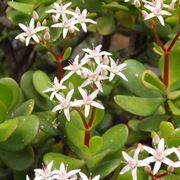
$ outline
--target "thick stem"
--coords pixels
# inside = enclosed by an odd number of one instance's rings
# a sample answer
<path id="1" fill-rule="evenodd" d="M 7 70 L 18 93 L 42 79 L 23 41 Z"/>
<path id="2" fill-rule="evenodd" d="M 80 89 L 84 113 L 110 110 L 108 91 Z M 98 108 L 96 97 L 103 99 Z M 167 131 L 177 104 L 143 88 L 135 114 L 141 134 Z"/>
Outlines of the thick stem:
<path id="1" fill-rule="evenodd" d="M 97 110 L 93 107 L 91 115 L 91 117 L 88 124 L 87 125 L 86 132 L 85 130 L 84 144 L 88 146 L 89 146 L 90 137 L 91 133 L 91 130 L 93 123 L 95 115 L 95 110 Z"/>
<path id="2" fill-rule="evenodd" d="M 177 40 L 180 35 L 180 31 L 179 31 L 174 38 L 167 50 L 168 51 L 170 52 L 172 48 L 176 42 Z"/>
<path id="3" fill-rule="evenodd" d="M 157 173 L 157 175 L 153 175 L 152 173 L 147 174 L 150 176 L 152 180 L 154 180 L 170 175 L 167 173 L 163 173 L 158 175 Z"/>
<path id="4" fill-rule="evenodd" d="M 89 147 L 89 144 L 91 132 L 90 129 L 86 129 L 85 133 L 84 144 Z"/>
<path id="5" fill-rule="evenodd" d="M 62 65 L 61 61 L 57 61 L 57 66 L 58 68 L 57 69 L 58 79 L 61 80 L 63 75 L 62 66 Z"/>
<path id="6" fill-rule="evenodd" d="M 165 53 L 166 49 L 160 39 L 158 35 L 155 23 L 153 23 L 155 22 L 151 23 L 151 26 L 156 40 L 158 44 Z"/>

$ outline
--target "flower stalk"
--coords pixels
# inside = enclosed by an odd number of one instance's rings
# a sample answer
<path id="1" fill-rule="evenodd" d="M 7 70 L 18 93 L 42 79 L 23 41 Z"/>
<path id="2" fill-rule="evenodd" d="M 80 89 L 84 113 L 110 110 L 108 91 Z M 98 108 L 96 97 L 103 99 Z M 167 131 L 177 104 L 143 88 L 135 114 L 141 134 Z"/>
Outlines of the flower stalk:
<path id="1" fill-rule="evenodd" d="M 164 54 L 164 67 L 163 82 L 166 87 L 170 86 L 169 85 L 169 59 L 170 53 L 179 36 L 180 34 L 180 30 L 179 30 L 169 46 L 167 47 L 169 48 L 165 48 L 165 47 L 161 41 L 158 35 L 155 23 L 156 22 L 152 21 L 151 20 L 150 25 L 152 29 L 156 40 L 158 44 L 161 48 Z"/>

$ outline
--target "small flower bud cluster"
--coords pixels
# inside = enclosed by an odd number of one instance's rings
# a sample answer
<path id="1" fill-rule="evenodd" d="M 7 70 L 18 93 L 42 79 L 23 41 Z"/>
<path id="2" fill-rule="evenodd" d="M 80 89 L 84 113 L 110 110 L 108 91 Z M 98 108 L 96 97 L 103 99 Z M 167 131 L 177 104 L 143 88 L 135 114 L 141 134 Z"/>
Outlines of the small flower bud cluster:
<path id="1" fill-rule="evenodd" d="M 116 75 L 127 81 L 126 76 L 122 72 L 126 65 L 127 64 L 119 64 L 111 58 L 111 53 L 105 51 L 101 51 L 102 44 L 92 49 L 87 48 L 83 50 L 86 54 L 80 59 L 79 54 L 75 57 L 74 61 L 69 61 L 70 64 L 63 69 L 69 72 L 62 78 L 60 83 L 56 77 L 55 77 L 54 81 L 53 86 L 43 91 L 44 93 L 48 92 L 52 92 L 50 96 L 50 100 L 56 99 L 59 102 L 57 106 L 54 107 L 52 111 L 54 112 L 63 110 L 67 120 L 70 120 L 70 108 L 80 107 L 84 109 L 85 117 L 88 117 L 90 112 L 90 107 L 92 106 L 100 109 L 104 109 L 103 105 L 95 100 L 99 92 L 103 92 L 102 82 L 107 80 L 112 81 L 115 76 Z M 69 79 L 73 74 L 80 76 L 78 77 L 84 81 L 78 88 L 80 94 L 82 99 L 78 100 L 76 99 L 72 101 L 71 99 L 73 95 L 74 91 L 73 87 L 69 88 L 69 92 L 65 95 L 62 90 L 68 88 L 62 84 Z M 84 88 L 89 89 L 88 93 Z"/>
<path id="2" fill-rule="evenodd" d="M 142 145 L 138 145 L 138 146 L 134 152 L 134 156 L 132 157 L 130 156 L 125 152 L 123 150 L 122 154 L 127 163 L 127 164 L 120 172 L 120 174 L 123 174 L 130 170 L 132 171 L 132 174 L 133 180 L 137 180 L 137 168 L 140 167 L 144 167 L 144 169 L 149 175 L 152 171 L 152 175 L 156 175 L 159 171 L 161 167 L 162 163 L 163 164 L 167 165 L 167 170 L 168 172 L 172 172 L 175 168 L 180 168 L 180 153 L 179 148 L 174 147 L 170 148 L 166 148 L 165 144 L 165 140 L 162 138 L 154 149 L 148 146 Z M 146 151 L 147 153 L 151 155 L 151 156 L 141 160 L 138 159 L 139 153 L 143 151 Z M 171 155 L 172 154 L 176 154 L 178 160 L 175 162 L 168 158 L 167 156 Z M 154 162 L 154 166 L 153 170 L 151 170 L 151 166 L 149 165 Z"/>
<path id="3" fill-rule="evenodd" d="M 41 169 L 36 169 L 34 170 L 35 174 L 34 180 L 75 180 L 79 179 L 84 180 L 98 180 L 100 179 L 100 175 L 98 175 L 93 178 L 88 178 L 83 172 L 79 172 L 81 171 L 80 169 L 72 170 L 68 172 L 66 168 L 65 167 L 64 163 L 61 163 L 60 166 L 59 170 L 52 170 L 53 162 L 53 161 L 48 164 L 48 165 Z M 29 176 L 27 174 L 26 179 L 26 180 L 30 180 Z M 77 177 L 80 176 L 80 178 Z"/>
<path id="4" fill-rule="evenodd" d="M 77 6 L 75 10 L 70 9 L 70 7 L 72 3 L 70 2 L 68 3 L 63 5 L 62 3 L 58 4 L 59 3 L 54 3 L 53 6 L 54 8 L 45 12 L 48 13 L 52 14 L 52 21 L 56 24 L 51 25 L 51 27 L 57 28 L 61 28 L 63 33 L 64 40 L 67 36 L 68 32 L 70 33 L 74 33 L 75 31 L 79 31 L 79 25 L 81 26 L 83 31 L 87 32 L 87 23 L 91 23 L 96 24 L 96 22 L 91 19 L 87 18 L 88 14 L 87 10 L 85 9 L 81 12 L 79 8 Z M 39 34 L 39 32 L 45 30 L 43 34 L 43 38 L 46 42 L 47 41 L 51 39 L 49 27 L 47 27 L 47 22 L 45 18 L 42 23 L 42 27 L 40 22 L 35 23 L 39 18 L 38 12 L 34 11 L 32 13 L 32 17 L 30 22 L 27 26 L 21 23 L 19 25 L 20 27 L 24 32 L 15 37 L 15 39 L 18 39 L 23 42 L 25 41 L 26 46 L 28 46 L 30 42 L 32 43 L 31 39 L 32 41 L 33 39 L 35 43 L 39 43 L 41 38 Z"/>

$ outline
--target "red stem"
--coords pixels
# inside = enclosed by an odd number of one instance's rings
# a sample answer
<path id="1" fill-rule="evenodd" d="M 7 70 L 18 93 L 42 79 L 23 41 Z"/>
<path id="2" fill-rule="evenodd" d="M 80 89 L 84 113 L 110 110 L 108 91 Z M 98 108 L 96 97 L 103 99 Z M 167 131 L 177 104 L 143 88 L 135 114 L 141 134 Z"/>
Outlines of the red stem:
<path id="1" fill-rule="evenodd" d="M 62 66 L 62 65 L 61 61 L 55 61 L 57 62 L 57 66 L 58 68 L 57 69 L 58 79 L 61 80 L 63 75 Z"/>
<path id="2" fill-rule="evenodd" d="M 91 133 L 91 130 L 93 123 L 95 115 L 95 110 L 97 110 L 93 107 L 90 119 L 88 125 L 87 123 L 87 127 L 84 128 L 86 128 L 84 140 L 84 144 L 88 146 L 89 146 L 90 137 Z"/>
<path id="3" fill-rule="evenodd" d="M 89 144 L 91 132 L 90 129 L 86 129 L 85 133 L 84 144 L 89 147 Z"/>
<path id="4" fill-rule="evenodd" d="M 167 49 L 167 51 L 169 51 L 170 52 L 175 43 L 180 35 L 180 31 L 179 31 L 174 38 L 170 45 Z"/>
<path id="5" fill-rule="evenodd" d="M 160 39 L 158 35 L 155 23 L 152 21 L 150 24 L 153 30 L 154 34 L 155 37 L 157 42 L 163 51 L 164 53 L 164 69 L 163 82 L 166 87 L 168 87 L 169 83 L 169 58 L 170 52 L 172 49 L 180 34 L 180 31 L 178 32 L 172 41 L 168 48 L 165 48 Z"/>
<path id="6" fill-rule="evenodd" d="M 153 30 L 154 35 L 157 42 L 163 51 L 167 51 L 166 50 L 159 37 L 157 31 L 156 26 L 154 22 L 151 22 L 151 26 Z"/>
<path id="7" fill-rule="evenodd" d="M 147 174 L 151 177 L 152 177 L 152 180 L 154 180 L 170 175 L 167 173 L 163 173 L 158 175 L 157 173 L 157 175 L 153 175 L 152 173 Z"/>

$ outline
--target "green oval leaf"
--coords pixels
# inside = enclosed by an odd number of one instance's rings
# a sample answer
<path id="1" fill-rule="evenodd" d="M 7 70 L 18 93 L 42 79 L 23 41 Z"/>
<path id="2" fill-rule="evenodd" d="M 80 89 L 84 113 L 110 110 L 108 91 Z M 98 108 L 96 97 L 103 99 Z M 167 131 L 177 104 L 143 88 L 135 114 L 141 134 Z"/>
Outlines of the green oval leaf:
<path id="1" fill-rule="evenodd" d="M 43 91 L 51 86 L 51 81 L 49 77 L 48 78 L 47 74 L 42 71 L 38 70 L 39 71 L 35 71 L 33 74 L 33 83 L 34 87 L 39 94 L 44 97 L 49 99 L 49 96 L 45 93 L 43 93 Z"/>
<path id="2" fill-rule="evenodd" d="M 34 161 L 34 153 L 32 148 L 30 147 L 25 148 L 23 151 L 22 151 L 15 153 L 10 152 L 6 151 L 0 150 L 0 157 L 7 166 L 14 170 L 18 171 L 22 171 L 32 166 L 32 165 Z"/>
<path id="3" fill-rule="evenodd" d="M 25 14 L 29 14 L 30 15 L 32 13 L 34 6 L 35 5 L 27 3 L 15 2 L 8 2 L 8 5 L 16 10 Z"/>
<path id="4" fill-rule="evenodd" d="M 4 122 L 4 121 L 6 117 L 7 112 L 7 108 L 4 104 L 4 103 L 0 101 L 0 123 Z"/>
<path id="5" fill-rule="evenodd" d="M 10 114 L 10 118 L 14 118 L 18 116 L 29 115 L 32 113 L 34 107 L 35 101 L 32 99 L 29 100 L 25 102 L 16 109 Z"/>
<path id="6" fill-rule="evenodd" d="M 14 119 L 12 120 L 8 120 L 3 123 L 0 124 L 0 142 L 3 142 L 7 140 L 16 129 L 18 126 L 19 121 L 18 119 Z"/>
<path id="7" fill-rule="evenodd" d="M 43 110 L 47 110 L 51 109 L 51 102 L 48 100 L 44 98 L 38 93 L 34 87 L 33 82 L 33 76 L 34 72 L 33 71 L 29 71 L 25 73 L 24 73 L 21 79 L 21 83 L 20 81 L 21 87 L 22 89 L 27 98 L 32 99 L 36 100 L 35 101 L 35 104 L 40 108 Z"/>
<path id="8" fill-rule="evenodd" d="M 8 112 L 12 110 L 17 106 L 21 99 L 21 91 L 19 87 L 15 81 L 13 79 L 9 78 L 4 78 L 0 79 L 0 100 L 5 104 L 8 109 Z"/>
<path id="9" fill-rule="evenodd" d="M 168 120 L 168 116 L 166 115 L 153 115 L 155 116 L 150 116 L 146 118 L 142 119 L 144 120 L 139 121 L 138 127 L 141 131 L 150 132 L 154 130 L 154 131 L 158 131 L 159 129 L 160 124 L 162 121 L 166 121 Z"/>
<path id="10" fill-rule="evenodd" d="M 142 81 L 144 85 L 148 88 L 159 91 L 164 94 L 166 94 L 166 88 L 164 84 L 162 82 L 157 76 L 155 73 L 149 70 L 145 70 L 142 75 Z"/>
<path id="11" fill-rule="evenodd" d="M 43 159 L 46 164 L 48 164 L 52 161 L 54 161 L 53 166 L 54 168 L 59 169 L 61 163 L 63 162 L 65 165 L 66 166 L 68 167 L 68 170 L 75 169 L 77 169 L 83 167 L 85 163 L 83 160 L 78 160 L 80 159 L 73 158 L 69 156 L 64 155 L 59 153 L 48 153 L 44 155 Z"/>
<path id="12" fill-rule="evenodd" d="M 28 116 L 21 116 L 15 119 L 15 120 L 19 121 L 18 127 L 16 129 L 12 135 L 4 142 L 0 143 L 0 145 L 1 149 L 6 150 L 12 152 L 17 152 L 22 150 L 33 141 L 37 134 L 39 129 L 39 120 L 36 116 L 32 115 Z M 10 119 L 9 121 L 11 121 Z"/>
<path id="13" fill-rule="evenodd" d="M 72 47 L 68 47 L 65 51 L 62 58 L 63 60 L 67 60 L 70 56 L 72 51 Z"/>
<path id="14" fill-rule="evenodd" d="M 143 73 L 145 69 L 145 67 L 139 62 L 135 60 L 130 59 L 123 62 L 127 64 L 126 68 L 123 71 L 124 75 L 127 77 L 128 81 L 122 81 L 122 84 L 129 90 L 134 94 L 141 97 L 157 97 L 162 96 L 157 91 L 151 90 L 145 87 L 143 83 L 141 78 Z"/>
<path id="15" fill-rule="evenodd" d="M 109 15 L 106 15 L 98 18 L 97 21 L 97 31 L 102 35 L 108 35 L 114 32 L 115 28 L 115 22 L 113 17 L 110 13 Z"/>
<path id="16" fill-rule="evenodd" d="M 104 141 L 103 145 L 102 150 L 109 149 L 112 151 L 110 152 L 115 152 L 124 146 L 127 140 L 128 136 L 128 130 L 127 126 L 123 124 L 118 124 L 120 125 L 117 125 L 111 128 L 104 133 L 102 137 L 103 139 L 103 143 Z"/>
<path id="17" fill-rule="evenodd" d="M 101 150 L 101 149 L 103 145 L 103 138 L 99 136 L 93 136 L 90 140 L 89 144 L 89 148 L 92 153 L 96 153 Z"/>
<path id="18" fill-rule="evenodd" d="M 159 106 L 163 104 L 164 100 L 163 98 L 146 98 L 130 96 L 118 95 L 114 97 L 115 102 L 123 109 L 126 111 L 131 113 L 134 114 L 142 116 L 146 116 L 151 115 L 157 110 Z"/>

